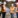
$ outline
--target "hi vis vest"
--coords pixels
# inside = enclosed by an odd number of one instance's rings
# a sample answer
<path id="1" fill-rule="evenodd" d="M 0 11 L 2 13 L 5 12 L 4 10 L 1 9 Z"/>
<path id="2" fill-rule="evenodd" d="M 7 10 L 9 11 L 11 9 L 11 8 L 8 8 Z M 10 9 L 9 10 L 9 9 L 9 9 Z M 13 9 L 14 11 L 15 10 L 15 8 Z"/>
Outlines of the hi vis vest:
<path id="1" fill-rule="evenodd" d="M 6 6 L 2 7 L 2 12 L 6 12 L 6 7 L 4 7 Z"/>
<path id="2" fill-rule="evenodd" d="M 6 12 L 6 9 L 2 8 L 2 12 Z"/>
<path id="3" fill-rule="evenodd" d="M 2 6 L 2 8 L 2 13 L 4 10 Z"/>
<path id="4" fill-rule="evenodd" d="M 14 7 L 11 9 L 14 10 Z"/>
<path id="5" fill-rule="evenodd" d="M 15 9 L 14 7 L 10 7 L 10 13 L 13 13 Z"/>
<path id="6" fill-rule="evenodd" d="M 15 8 L 14 7 L 10 7 L 10 9 L 12 12 Z"/>

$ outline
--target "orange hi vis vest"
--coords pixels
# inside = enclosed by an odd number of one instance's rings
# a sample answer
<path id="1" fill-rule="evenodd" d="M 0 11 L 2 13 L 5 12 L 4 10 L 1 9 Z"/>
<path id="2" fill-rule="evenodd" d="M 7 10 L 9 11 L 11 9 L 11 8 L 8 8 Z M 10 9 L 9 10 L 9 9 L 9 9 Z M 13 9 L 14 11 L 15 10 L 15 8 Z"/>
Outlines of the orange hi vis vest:
<path id="1" fill-rule="evenodd" d="M 10 7 L 10 10 L 14 10 L 14 7 Z"/>
<path id="2" fill-rule="evenodd" d="M 2 7 L 2 12 L 6 12 L 6 8 L 4 7 Z"/>
<path id="3" fill-rule="evenodd" d="M 14 12 L 15 7 L 14 9 L 14 7 L 10 7 L 10 13 Z"/>

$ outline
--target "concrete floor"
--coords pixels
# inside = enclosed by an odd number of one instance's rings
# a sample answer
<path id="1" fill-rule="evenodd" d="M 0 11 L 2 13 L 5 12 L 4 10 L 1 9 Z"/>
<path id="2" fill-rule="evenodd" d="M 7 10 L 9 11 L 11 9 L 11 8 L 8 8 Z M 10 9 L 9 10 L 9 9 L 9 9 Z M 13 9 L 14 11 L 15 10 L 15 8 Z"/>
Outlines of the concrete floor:
<path id="1" fill-rule="evenodd" d="M 10 18 L 10 15 L 6 14 L 5 17 L 6 18 Z M 0 17 L 1 18 L 2 18 L 2 13 Z"/>
<path id="2" fill-rule="evenodd" d="M 5 17 L 6 18 L 11 18 L 11 15 L 10 14 L 6 14 Z M 2 13 L 0 17 L 1 18 L 2 18 Z M 18 18 L 16 16 L 13 18 Z"/>

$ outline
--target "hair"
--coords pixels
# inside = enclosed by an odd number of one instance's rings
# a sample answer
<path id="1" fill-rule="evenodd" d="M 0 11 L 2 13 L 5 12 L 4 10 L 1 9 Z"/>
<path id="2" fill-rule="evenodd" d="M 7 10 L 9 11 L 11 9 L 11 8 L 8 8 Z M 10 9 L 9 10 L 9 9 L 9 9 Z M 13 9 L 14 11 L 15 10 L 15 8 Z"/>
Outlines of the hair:
<path id="1" fill-rule="evenodd" d="M 17 7 L 16 3 L 15 5 L 14 3 L 14 7 Z"/>

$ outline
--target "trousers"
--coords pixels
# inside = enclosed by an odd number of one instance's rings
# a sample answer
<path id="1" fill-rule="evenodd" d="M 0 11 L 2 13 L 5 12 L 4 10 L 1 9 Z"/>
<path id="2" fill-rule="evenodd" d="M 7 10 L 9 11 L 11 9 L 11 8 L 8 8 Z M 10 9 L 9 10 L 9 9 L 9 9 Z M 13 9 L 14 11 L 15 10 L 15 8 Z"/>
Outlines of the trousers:
<path id="1" fill-rule="evenodd" d="M 6 18 L 5 17 L 6 12 L 2 12 L 2 18 Z"/>
<path id="2" fill-rule="evenodd" d="M 11 18 L 14 18 L 12 12 L 11 14 Z"/>
<path id="3" fill-rule="evenodd" d="M 17 14 L 17 18 L 18 18 L 18 12 L 15 14 Z"/>

